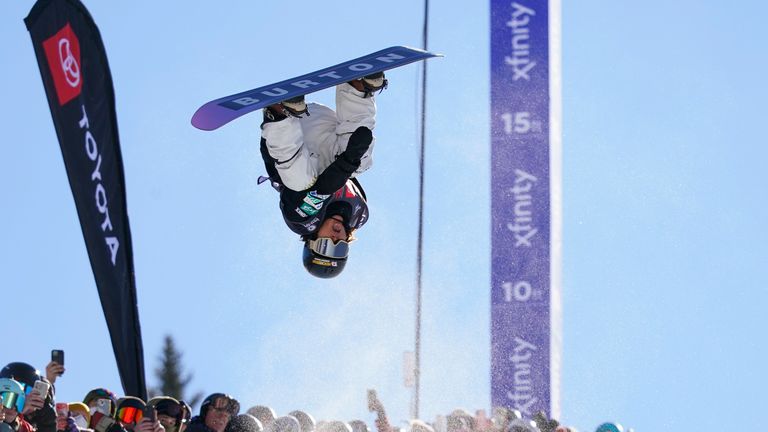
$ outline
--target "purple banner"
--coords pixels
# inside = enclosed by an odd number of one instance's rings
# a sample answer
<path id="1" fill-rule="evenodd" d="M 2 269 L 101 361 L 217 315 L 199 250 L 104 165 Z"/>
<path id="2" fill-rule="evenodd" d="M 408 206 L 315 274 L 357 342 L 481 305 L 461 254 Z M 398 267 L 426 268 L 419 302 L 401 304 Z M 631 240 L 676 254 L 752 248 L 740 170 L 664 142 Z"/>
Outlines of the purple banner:
<path id="1" fill-rule="evenodd" d="M 492 232 L 491 313 L 491 398 L 493 406 L 518 409 L 529 419 L 537 410 L 552 414 L 550 315 L 550 125 L 548 0 L 524 0 L 512 1 L 491 0 L 491 137 L 492 169 L 491 180 Z"/>

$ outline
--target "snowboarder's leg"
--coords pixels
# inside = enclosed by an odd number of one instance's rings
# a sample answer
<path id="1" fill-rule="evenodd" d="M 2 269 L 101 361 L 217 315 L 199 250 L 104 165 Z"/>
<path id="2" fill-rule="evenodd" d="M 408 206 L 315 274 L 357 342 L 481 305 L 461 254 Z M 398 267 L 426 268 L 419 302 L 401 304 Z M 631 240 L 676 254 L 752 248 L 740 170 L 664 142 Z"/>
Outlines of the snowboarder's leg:
<path id="1" fill-rule="evenodd" d="M 297 117 L 289 116 L 277 121 L 269 118 L 271 113 L 267 112 L 268 108 L 264 112 L 265 120 L 262 124 L 262 137 L 266 142 L 266 146 L 270 156 L 274 161 L 275 167 L 284 186 L 296 191 L 304 190 L 310 187 L 315 181 L 318 174 L 310 159 L 310 154 L 304 143 L 304 138 L 300 121 Z"/>
<path id="2" fill-rule="evenodd" d="M 338 125 L 336 131 L 338 135 L 338 142 L 339 152 L 343 152 L 346 148 L 351 133 L 361 126 L 365 126 L 373 131 L 375 127 L 376 108 L 375 97 L 371 94 L 365 91 L 358 90 L 349 83 L 345 83 L 336 87 L 336 112 L 338 120 Z M 372 155 L 375 144 L 375 136 L 373 141 L 364 155 L 361 160 L 361 164 L 355 174 L 360 174 L 372 166 Z"/>
<path id="3" fill-rule="evenodd" d="M 336 114 L 332 109 L 324 105 L 317 103 L 309 103 L 308 108 L 311 115 L 300 119 L 301 124 L 304 136 L 304 142 L 310 154 L 311 161 L 314 165 L 317 172 L 321 173 L 335 160 L 337 155 L 341 153 L 338 148 L 336 130 L 338 122 Z"/>

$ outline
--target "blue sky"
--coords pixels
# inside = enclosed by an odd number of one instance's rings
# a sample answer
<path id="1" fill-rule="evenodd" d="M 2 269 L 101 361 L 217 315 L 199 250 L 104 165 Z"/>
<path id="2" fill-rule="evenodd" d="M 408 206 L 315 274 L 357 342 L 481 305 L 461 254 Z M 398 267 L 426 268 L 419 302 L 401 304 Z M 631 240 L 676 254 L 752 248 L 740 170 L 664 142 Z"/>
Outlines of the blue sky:
<path id="1" fill-rule="evenodd" d="M 379 97 L 376 163 L 363 179 L 371 205 L 371 220 L 359 234 L 345 276 L 331 281 L 312 280 L 299 267 L 300 244 L 281 222 L 274 191 L 255 182 L 264 171 L 258 153 L 259 115 L 246 116 L 215 132 L 201 132 L 188 125 L 195 108 L 211 99 L 290 77 L 391 45 L 421 46 L 421 5 L 401 0 L 371 6 L 334 0 L 285 4 L 241 1 L 224 4 L 87 1 L 105 42 L 115 85 L 149 385 L 164 334 L 174 335 L 195 378 L 190 390 L 230 392 L 247 405 L 268 404 L 282 414 L 301 407 L 319 418 L 372 419 L 365 409 L 365 388 L 376 387 L 394 420 L 407 419 L 410 394 L 401 381 L 402 352 L 412 349 L 418 191 L 418 67 L 413 65 L 389 72 L 390 88 Z M 735 6 L 708 1 L 597 2 L 563 3 L 563 312 L 562 420 L 586 431 L 611 418 L 640 430 L 711 429 L 712 422 L 733 421 L 746 430 L 763 424 L 765 303 L 768 299 L 768 251 L 764 122 L 767 67 L 765 4 L 751 0 Z M 489 3 L 432 2 L 429 47 L 447 57 L 430 61 L 426 172 L 422 417 L 430 420 L 455 408 L 489 408 L 489 393 L 489 7 Z M 6 101 L 0 108 L 3 155 L 0 159 L 0 269 L 6 339 L 0 363 L 22 359 L 43 368 L 53 347 L 66 350 L 68 373 L 56 384 L 62 400 L 77 400 L 95 386 L 120 387 L 104 321 L 28 33 L 22 21 L 33 3 L 17 1 L 0 5 L 0 37 Z M 317 101 L 332 105 L 332 91 L 317 93 Z"/>

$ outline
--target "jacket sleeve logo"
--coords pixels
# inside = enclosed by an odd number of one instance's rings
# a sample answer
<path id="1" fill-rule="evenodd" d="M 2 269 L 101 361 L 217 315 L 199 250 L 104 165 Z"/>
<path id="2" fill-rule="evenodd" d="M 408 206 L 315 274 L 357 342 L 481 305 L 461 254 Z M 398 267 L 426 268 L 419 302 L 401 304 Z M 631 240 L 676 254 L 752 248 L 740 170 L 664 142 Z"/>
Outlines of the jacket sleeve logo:
<path id="1" fill-rule="evenodd" d="M 301 211 L 299 214 L 302 212 L 308 215 L 313 216 L 317 214 L 323 206 L 324 202 L 331 196 L 329 195 L 318 194 L 316 191 L 310 191 L 305 196 L 297 211 L 300 209 Z"/>
<path id="2" fill-rule="evenodd" d="M 81 93 L 82 85 L 82 80 L 80 63 L 80 48 L 79 41 L 68 22 L 64 27 L 51 37 L 43 42 L 43 46 L 46 57 L 55 88 L 58 99 L 60 105 L 63 105 L 75 98 Z"/>

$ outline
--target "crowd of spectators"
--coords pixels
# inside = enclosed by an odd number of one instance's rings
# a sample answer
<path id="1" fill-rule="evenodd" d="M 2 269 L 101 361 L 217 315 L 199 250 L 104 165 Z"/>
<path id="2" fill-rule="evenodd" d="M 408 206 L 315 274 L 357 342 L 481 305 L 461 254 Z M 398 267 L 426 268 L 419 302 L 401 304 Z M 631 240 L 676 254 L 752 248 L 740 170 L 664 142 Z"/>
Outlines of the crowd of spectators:
<path id="1" fill-rule="evenodd" d="M 368 395 L 368 409 L 377 414 L 373 430 L 362 420 L 343 421 L 335 420 L 316 421 L 309 413 L 298 410 L 279 416 L 269 406 L 257 405 L 242 412 L 240 401 L 226 393 L 213 393 L 204 399 L 195 416 L 189 404 L 169 396 L 153 397 L 147 401 L 129 396 L 119 398 L 110 390 L 103 388 L 93 389 L 80 401 L 66 403 L 55 400 L 55 381 L 64 371 L 63 366 L 53 362 L 47 365 L 45 376 L 28 363 L 12 362 L 0 370 L 0 393 L 2 404 L 0 411 L 0 432 L 577 432 L 575 428 L 565 426 L 541 413 L 534 415 L 532 419 L 525 419 L 519 411 L 498 407 L 489 418 L 482 409 L 472 415 L 467 411 L 458 409 L 445 416 L 438 416 L 432 424 L 421 420 L 411 420 L 407 428 L 394 427 L 387 416 L 383 405 L 371 390 Z M 599 426 L 595 432 L 625 432 L 619 424 L 606 423 Z"/>

